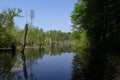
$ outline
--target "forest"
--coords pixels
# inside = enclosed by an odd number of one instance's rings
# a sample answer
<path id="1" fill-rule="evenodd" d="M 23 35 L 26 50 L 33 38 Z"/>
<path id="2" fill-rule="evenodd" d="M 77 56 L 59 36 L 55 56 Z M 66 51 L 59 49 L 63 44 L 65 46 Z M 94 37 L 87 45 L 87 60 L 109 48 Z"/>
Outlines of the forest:
<path id="1" fill-rule="evenodd" d="M 53 39 L 53 43 L 62 43 L 64 42 L 72 44 L 75 48 L 82 48 L 80 49 L 89 48 L 95 48 L 100 47 L 104 49 L 105 48 L 118 48 L 120 45 L 120 29 L 119 24 L 120 26 L 119 19 L 120 19 L 119 10 L 120 4 L 119 6 L 119 1 L 105 0 L 107 1 L 101 1 L 93 0 L 95 1 L 89 0 L 78 0 L 78 1 L 75 5 L 71 15 L 71 19 L 72 25 L 71 24 L 72 30 L 72 32 L 68 32 L 68 33 L 60 31 L 54 30 L 52 30 L 44 32 L 44 30 L 43 29 L 33 25 L 32 22 L 33 19 L 35 15 L 33 10 L 30 11 L 30 16 L 31 22 L 29 22 L 29 28 L 27 38 L 27 43 L 28 45 L 39 44 L 49 44 L 49 39 L 51 38 Z M 22 9 L 11 9 L 10 8 L 3 10 L 0 14 L 0 48 L 10 47 L 12 42 L 13 42 L 17 45 L 20 45 L 22 41 L 24 30 L 20 29 L 19 30 L 19 26 L 15 25 L 14 18 L 17 17 L 21 17 L 23 16 L 19 13 L 22 13 Z"/>
<path id="2" fill-rule="evenodd" d="M 3 80 L 12 80 L 10 79 L 17 80 L 72 80 L 120 80 L 120 49 L 119 51 L 120 45 L 120 0 L 77 0 L 77 1 L 73 8 L 70 15 L 69 15 L 72 24 L 69 26 L 72 28 L 71 32 L 63 32 L 59 30 L 54 30 L 44 31 L 43 28 L 45 26 L 35 26 L 33 22 L 34 18 L 34 10 L 30 10 L 29 12 L 29 16 L 30 22 L 26 22 L 23 27 L 25 27 L 25 29 L 21 29 L 19 25 L 20 24 L 16 25 L 15 20 L 16 16 L 19 20 L 19 18 L 25 18 L 26 16 L 21 15 L 24 9 L 16 8 L 9 8 L 3 9 L 0 13 L 0 66 L 0 79 Z M 14 50 L 13 47 L 16 49 L 18 50 Z M 55 27 L 59 27 L 61 26 L 57 26 Z M 12 48 L 12 53 L 11 51 Z"/>
<path id="3" fill-rule="evenodd" d="M 120 26 L 119 19 L 120 19 L 119 10 L 120 4 L 119 6 L 119 1 L 107 0 L 103 1 L 91 0 L 77 0 L 79 1 L 75 4 L 74 9 L 71 14 L 71 18 L 72 26 L 71 24 L 72 30 L 72 32 L 69 32 L 67 33 L 55 30 L 51 30 L 46 32 L 45 33 L 43 29 L 33 25 L 32 22 L 33 19 L 35 15 L 33 10 L 30 11 L 30 16 L 31 22 L 29 22 L 29 27 L 27 39 L 27 43 L 30 44 L 37 44 L 44 43 L 48 44 L 49 42 L 49 38 L 52 37 L 55 43 L 56 42 L 73 42 L 73 46 L 74 45 L 77 47 L 86 48 L 93 47 L 91 48 L 100 47 L 105 48 L 114 47 L 118 47 L 120 44 L 120 29 L 119 24 Z M 7 8 L 9 9 L 4 9 L 0 14 L 0 46 L 1 48 L 6 47 L 10 47 L 11 43 L 14 42 L 18 45 L 21 41 L 23 35 L 22 35 L 24 31 L 18 28 L 21 27 L 16 25 L 15 26 L 14 18 L 17 17 L 24 17 L 20 14 L 22 13 L 22 9 L 13 9 Z"/>
<path id="4" fill-rule="evenodd" d="M 75 72 L 72 80 L 114 80 L 120 79 L 119 70 L 117 67 L 120 67 L 119 63 L 120 59 L 120 49 L 119 51 L 120 45 L 120 4 L 120 0 L 77 0 L 79 1 L 75 4 L 74 9 L 71 15 L 71 20 L 73 24 L 72 26 L 73 30 L 72 34 L 73 36 L 73 44 L 75 47 L 75 51 L 77 51 L 77 54 L 73 57 L 75 57 L 73 61 L 75 67 L 74 68 Z"/>
<path id="5" fill-rule="evenodd" d="M 120 17 L 119 13 L 120 5 L 119 6 L 120 2 L 119 0 L 101 0 L 103 1 L 95 0 L 78 0 L 78 1 L 74 7 L 74 9 L 71 16 L 71 20 L 73 24 L 72 26 L 73 30 L 74 40 L 75 46 L 79 48 L 97 48 L 108 49 L 119 48 L 120 44 Z"/>
<path id="6" fill-rule="evenodd" d="M 19 26 L 15 25 L 14 18 L 17 17 L 21 17 L 19 18 L 24 17 L 19 13 L 22 13 L 22 9 L 18 9 L 20 8 L 16 9 L 17 8 L 12 9 L 9 8 L 4 10 L 0 13 L 0 48 L 11 48 L 11 44 L 13 43 L 17 46 L 19 47 L 23 40 L 24 34 L 24 29 L 20 29 Z M 28 46 L 38 45 L 40 44 L 45 45 L 49 45 L 50 39 L 50 38 L 52 39 L 52 43 L 55 44 L 60 44 L 65 43 L 67 46 L 67 44 L 70 45 L 72 40 L 72 36 L 71 32 L 65 32 L 54 30 L 46 31 L 46 32 L 41 28 L 37 27 L 39 26 L 35 26 L 32 24 L 32 20 L 34 17 L 33 10 L 31 10 L 30 13 L 31 15 L 30 16 L 31 22 L 28 23 L 28 33 L 26 42 Z"/>

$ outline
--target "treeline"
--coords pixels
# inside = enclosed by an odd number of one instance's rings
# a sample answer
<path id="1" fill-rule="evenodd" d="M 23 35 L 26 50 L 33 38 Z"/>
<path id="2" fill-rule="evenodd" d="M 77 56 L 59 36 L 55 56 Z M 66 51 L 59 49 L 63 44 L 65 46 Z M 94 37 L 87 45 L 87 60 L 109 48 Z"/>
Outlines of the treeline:
<path id="1" fill-rule="evenodd" d="M 78 47 L 85 48 L 89 47 L 94 48 L 98 47 L 105 48 L 118 48 L 120 45 L 120 14 L 120 1 L 118 0 L 78 0 L 78 1 L 75 5 L 74 9 L 71 16 L 71 20 L 73 24 L 72 26 L 73 28 L 73 34 L 75 45 Z"/>
<path id="2" fill-rule="evenodd" d="M 65 43 L 71 43 L 72 39 L 71 33 L 69 31 L 68 33 L 60 31 L 54 30 L 46 31 L 46 32 L 41 28 L 40 28 L 33 26 L 29 25 L 29 28 L 27 37 L 27 41 L 28 45 L 34 46 L 32 45 L 36 44 L 37 45 L 38 44 L 49 45 L 50 41 L 50 37 L 52 39 L 52 43 L 57 43 L 58 44 L 63 43 L 67 42 Z"/>
<path id="3" fill-rule="evenodd" d="M 0 14 L 0 48 L 4 48 L 11 47 L 11 44 L 14 43 L 15 43 L 16 46 L 19 46 L 22 42 L 24 37 L 23 33 L 24 35 L 24 30 L 19 29 L 19 26 L 16 26 L 14 20 L 15 17 L 22 17 L 20 13 L 22 13 L 22 10 L 20 9 L 11 9 L 10 8 L 3 10 Z M 32 23 L 31 25 L 34 14 L 33 16 L 33 10 L 31 13 L 30 19 L 31 17 L 31 23 L 27 23 L 29 24 L 28 29 L 27 42 L 26 40 L 27 44 L 28 45 L 33 46 L 35 44 L 42 44 L 46 45 L 49 44 L 50 37 L 51 38 L 53 43 L 56 43 L 54 42 L 58 43 L 71 42 L 72 39 L 71 34 L 69 31 L 68 33 L 55 30 L 52 30 L 45 32 L 43 29 L 33 25 Z"/>
<path id="4" fill-rule="evenodd" d="M 78 0 L 78 1 L 75 6 L 71 16 L 71 20 L 73 24 L 72 26 L 73 28 L 74 45 L 77 47 L 77 54 L 74 56 L 73 73 L 74 75 L 72 80 L 78 79 L 78 80 L 82 79 L 83 80 L 114 80 L 118 78 L 118 69 L 115 68 L 119 66 L 118 60 L 120 59 L 119 55 L 120 49 L 119 51 L 120 45 L 120 0 Z M 79 63 L 77 64 L 75 64 L 75 63 Z M 77 73 L 79 74 L 74 74 Z M 80 75 L 82 76 L 77 76 Z M 82 49 L 84 50 L 81 50 Z M 77 68 L 76 66 L 77 65 Z"/>

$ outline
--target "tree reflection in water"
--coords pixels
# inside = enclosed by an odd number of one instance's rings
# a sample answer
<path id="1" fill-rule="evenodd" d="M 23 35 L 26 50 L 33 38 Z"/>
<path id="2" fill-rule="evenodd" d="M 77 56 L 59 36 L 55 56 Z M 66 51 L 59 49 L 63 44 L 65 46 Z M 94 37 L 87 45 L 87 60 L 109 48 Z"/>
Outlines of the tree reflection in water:
<path id="1" fill-rule="evenodd" d="M 72 63 L 73 65 L 72 69 L 73 68 L 72 74 L 73 72 L 72 79 L 70 80 L 77 80 L 81 79 L 82 75 L 81 77 L 82 74 L 80 61 L 80 56 L 81 55 L 78 54 L 74 55 L 74 58 Z"/>
<path id="2" fill-rule="evenodd" d="M 13 67 L 15 62 L 14 59 L 15 54 L 13 54 L 10 52 L 0 52 L 0 80 L 7 80 L 11 79 L 13 75 L 12 76 L 13 73 L 11 71 L 12 67 Z"/>
<path id="3" fill-rule="evenodd" d="M 70 80 L 120 80 L 120 56 L 119 52 L 115 51 L 109 51 L 111 50 L 107 51 L 108 50 L 104 51 L 98 50 L 90 51 L 86 51 L 85 50 L 77 52 L 75 56 L 74 57 L 73 62 L 73 66 L 72 79 Z"/>
<path id="4" fill-rule="evenodd" d="M 36 78 L 40 76 L 36 76 L 34 69 L 35 71 L 34 66 L 35 65 L 39 65 L 38 60 L 38 59 L 41 60 L 45 57 L 44 56 L 48 55 L 51 56 L 55 56 L 60 55 L 65 52 L 69 52 L 67 51 L 71 52 L 71 49 L 70 49 L 66 47 L 63 48 L 59 47 L 55 47 L 53 46 L 52 48 L 48 48 L 42 49 L 41 50 L 33 48 L 31 49 L 27 49 L 25 50 L 25 54 L 27 65 L 26 63 L 28 72 L 28 78 L 29 80 L 33 80 L 38 79 Z M 52 72 L 51 73 L 52 75 Z"/>
<path id="5" fill-rule="evenodd" d="M 106 63 L 105 68 L 105 76 L 104 74 L 105 80 L 120 80 L 120 52 L 118 51 L 109 51 L 106 56 L 108 57 L 106 57 L 106 61 L 105 65 Z"/>
<path id="6" fill-rule="evenodd" d="M 72 73 L 71 80 L 120 80 L 120 56 L 119 52 L 115 50 L 116 51 L 108 50 L 104 51 L 98 50 L 83 50 L 76 52 L 76 54 L 75 54 L 72 62 L 73 66 L 72 67 L 73 69 Z M 28 80 L 35 80 L 37 76 L 36 75 L 34 72 L 33 67 L 33 66 L 38 64 L 37 62 L 38 58 L 40 60 L 42 60 L 43 56 L 47 55 L 51 55 L 49 53 L 50 50 L 43 51 L 39 52 L 41 51 L 34 49 L 26 49 L 24 56 L 25 58 L 26 56 L 26 64 L 27 70 L 25 67 L 23 67 L 25 64 L 25 60 L 23 57 L 23 64 L 21 62 L 21 58 L 20 54 L 15 55 L 15 56 L 9 52 L 2 52 L 0 55 L 0 80 L 11 80 L 9 79 L 17 80 L 19 79 L 24 80 L 24 73 L 26 78 L 28 76 Z M 66 48 L 54 48 L 52 54 L 53 56 L 58 55 L 60 55 L 67 50 L 68 52 L 68 49 Z M 27 71 L 28 69 L 28 74 L 27 76 Z M 20 65 L 22 64 L 22 66 Z"/>
<path id="7" fill-rule="evenodd" d="M 28 79 L 27 71 L 26 66 L 26 59 L 23 51 L 21 54 L 22 61 L 24 62 L 22 62 L 24 75 L 25 79 Z"/>

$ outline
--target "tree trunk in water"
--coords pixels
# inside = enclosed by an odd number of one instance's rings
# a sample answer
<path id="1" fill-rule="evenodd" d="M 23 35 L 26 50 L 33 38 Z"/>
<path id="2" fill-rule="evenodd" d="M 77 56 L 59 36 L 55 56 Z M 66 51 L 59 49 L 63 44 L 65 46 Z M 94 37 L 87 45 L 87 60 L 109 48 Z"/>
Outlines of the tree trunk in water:
<path id="1" fill-rule="evenodd" d="M 26 45 L 26 39 L 28 27 L 28 24 L 26 24 L 25 27 L 25 32 L 24 37 L 24 41 L 21 48 L 21 53 L 23 53 Z"/>
<path id="2" fill-rule="evenodd" d="M 21 48 L 21 57 L 23 61 L 23 65 L 22 63 L 23 67 L 24 75 L 25 79 L 28 79 L 26 66 L 26 62 L 24 61 L 26 61 L 24 53 L 25 48 L 26 44 L 26 39 L 28 28 L 28 23 L 27 25 L 26 23 L 25 28 L 24 41 Z"/>

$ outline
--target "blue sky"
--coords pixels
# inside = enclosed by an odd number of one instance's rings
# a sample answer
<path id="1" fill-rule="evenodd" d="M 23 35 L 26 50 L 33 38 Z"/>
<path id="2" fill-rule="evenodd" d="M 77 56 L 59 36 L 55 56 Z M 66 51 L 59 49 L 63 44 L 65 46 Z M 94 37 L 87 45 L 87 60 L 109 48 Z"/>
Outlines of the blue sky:
<path id="1" fill-rule="evenodd" d="M 0 3 L 0 13 L 3 9 L 10 8 L 20 8 L 24 11 L 20 14 L 25 17 L 21 18 L 15 18 L 16 25 L 17 25 L 22 29 L 23 29 L 25 24 L 27 23 L 26 18 L 26 11 L 27 13 L 27 19 L 29 23 L 30 21 L 29 16 L 30 10 L 34 10 L 34 16 L 35 16 L 33 20 L 33 25 L 40 27 L 38 28 L 43 28 L 44 31 L 53 30 L 60 30 L 64 32 L 68 32 L 71 31 L 71 26 L 70 28 L 71 24 L 70 17 L 72 11 L 74 7 L 74 4 L 78 1 L 76 0 L 1 0 Z"/>

